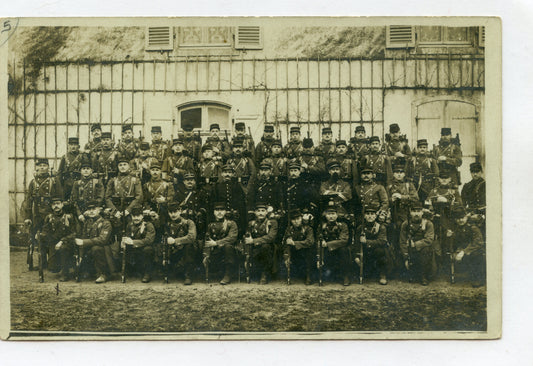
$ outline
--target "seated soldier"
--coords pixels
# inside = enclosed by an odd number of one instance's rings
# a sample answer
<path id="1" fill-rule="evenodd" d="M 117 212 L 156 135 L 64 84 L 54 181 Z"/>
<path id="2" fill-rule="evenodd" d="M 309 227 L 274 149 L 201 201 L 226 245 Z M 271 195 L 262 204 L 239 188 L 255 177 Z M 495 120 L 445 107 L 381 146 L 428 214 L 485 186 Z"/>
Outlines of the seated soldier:
<path id="1" fill-rule="evenodd" d="M 410 219 L 403 222 L 400 232 L 400 246 L 405 264 L 406 269 L 420 277 L 422 285 L 426 287 L 429 283 L 428 280 L 432 273 L 432 258 L 433 252 L 434 230 L 433 223 L 429 220 L 423 217 L 423 213 L 422 204 L 417 201 L 410 208 Z"/>
<path id="2" fill-rule="evenodd" d="M 131 221 L 127 226 L 121 242 L 122 248 L 126 250 L 126 261 L 142 274 L 142 282 L 147 283 L 151 281 L 153 263 L 154 259 L 154 253 L 155 230 L 152 223 L 144 221 L 143 211 L 141 206 L 134 206 L 131 212 Z"/>
<path id="3" fill-rule="evenodd" d="M 307 223 L 303 224 L 303 215 L 299 209 L 294 209 L 289 212 L 290 224 L 285 233 L 284 240 L 284 259 L 288 274 L 288 282 L 290 285 L 290 268 L 293 263 L 298 275 L 299 274 L 303 274 L 305 268 L 305 284 L 309 285 L 312 283 L 311 278 L 311 269 L 313 262 L 313 254 L 312 250 L 314 242 L 314 237 L 312 228 Z"/>
<path id="4" fill-rule="evenodd" d="M 64 212 L 62 197 L 56 196 L 51 198 L 51 204 L 52 212 L 45 218 L 41 234 L 43 249 L 48 255 L 48 269 L 52 272 L 60 272 L 60 281 L 67 281 L 69 272 L 72 265 L 73 255 L 73 249 L 74 239 L 78 230 L 77 222 L 73 215 Z"/>
<path id="5" fill-rule="evenodd" d="M 220 283 L 222 286 L 231 283 L 232 269 L 235 263 L 235 246 L 238 236 L 238 228 L 236 223 L 228 217 L 224 202 L 222 202 L 214 204 L 214 215 L 215 221 L 209 224 L 205 237 L 205 242 L 203 252 L 203 263 L 206 270 L 206 281 L 209 281 L 209 269 L 214 267 L 217 264 L 222 264 L 224 268 L 224 276 Z"/>
<path id="6" fill-rule="evenodd" d="M 473 287 L 479 287 L 484 285 L 485 281 L 485 249 L 482 234 L 479 228 L 475 225 L 468 223 L 468 216 L 465 210 L 462 206 L 453 207 L 452 216 L 454 223 L 453 230 L 447 230 L 447 236 L 451 238 L 452 246 L 452 260 L 468 270 Z"/>
<path id="7" fill-rule="evenodd" d="M 355 262 L 360 267 L 363 260 L 363 268 L 365 277 L 369 277 L 376 273 L 379 275 L 379 282 L 382 286 L 387 284 L 387 274 L 389 270 L 390 263 L 388 250 L 386 225 L 382 224 L 377 221 L 377 212 L 380 206 L 374 205 L 370 205 L 364 209 L 364 222 L 356 227 L 355 239 L 356 241 L 354 250 L 355 256 Z"/>
<path id="8" fill-rule="evenodd" d="M 195 247 L 197 235 L 195 222 L 182 216 L 183 207 L 173 202 L 168 207 L 169 219 L 165 226 L 164 236 L 166 239 L 166 245 L 168 245 L 168 263 L 162 263 L 166 265 L 177 263 L 179 268 L 183 270 L 185 279 L 184 285 L 192 285 L 191 275 L 192 275 L 195 252 Z"/>
<path id="9" fill-rule="evenodd" d="M 78 247 L 79 257 L 84 258 L 85 252 L 88 260 L 93 263 L 96 274 L 96 283 L 104 283 L 114 270 L 111 248 L 111 240 L 112 228 L 111 223 L 100 215 L 101 211 L 101 203 L 97 201 L 92 201 L 87 206 L 87 210 L 85 214 L 86 218 L 84 222 L 83 228 L 79 237 L 75 238 L 75 243 Z"/>
<path id="10" fill-rule="evenodd" d="M 273 251 L 273 247 L 275 239 L 277 235 L 278 228 L 278 224 L 276 220 L 267 218 L 267 205 L 260 202 L 256 204 L 254 213 L 255 215 L 255 219 L 249 222 L 247 231 L 245 235 L 245 245 L 248 247 L 247 254 L 261 273 L 260 284 L 264 285 L 268 283 L 267 274 L 272 269 Z M 249 273 L 247 273 L 247 277 L 249 277 Z"/>
<path id="11" fill-rule="evenodd" d="M 338 220 L 338 214 L 339 208 L 336 206 L 334 201 L 330 201 L 324 212 L 325 220 L 320 226 L 318 230 L 318 245 L 325 249 L 323 261 L 326 266 L 344 277 L 343 286 L 350 286 L 349 265 L 350 267 L 350 251 L 348 246 L 349 232 L 347 224 Z"/>

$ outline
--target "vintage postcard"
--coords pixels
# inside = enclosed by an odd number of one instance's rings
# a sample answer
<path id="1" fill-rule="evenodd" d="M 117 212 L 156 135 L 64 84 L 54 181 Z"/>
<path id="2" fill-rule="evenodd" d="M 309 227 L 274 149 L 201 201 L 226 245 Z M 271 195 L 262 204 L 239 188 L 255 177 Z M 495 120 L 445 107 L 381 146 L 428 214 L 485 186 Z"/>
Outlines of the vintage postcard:
<path id="1" fill-rule="evenodd" d="M 178 17 L 166 18 L 8 18 L 0 23 L 1 88 L 0 92 L 2 188 L 3 212 L 1 258 L 2 338 L 14 340 L 129 339 L 216 340 L 269 339 L 493 339 L 501 337 L 501 20 L 487 17 L 365 17 Z"/>

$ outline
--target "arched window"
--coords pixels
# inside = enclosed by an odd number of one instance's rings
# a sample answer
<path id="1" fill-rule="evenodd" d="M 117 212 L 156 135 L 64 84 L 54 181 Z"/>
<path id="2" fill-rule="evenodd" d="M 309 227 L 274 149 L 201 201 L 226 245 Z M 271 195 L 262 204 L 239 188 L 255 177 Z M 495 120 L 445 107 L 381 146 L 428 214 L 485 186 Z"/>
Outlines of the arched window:
<path id="1" fill-rule="evenodd" d="M 178 116 L 178 125 L 176 126 L 180 131 L 186 126 L 190 126 L 195 130 L 208 130 L 211 123 L 219 123 L 221 130 L 232 130 L 230 113 L 231 109 L 231 105 L 222 102 L 202 100 L 184 103 L 177 106 Z"/>

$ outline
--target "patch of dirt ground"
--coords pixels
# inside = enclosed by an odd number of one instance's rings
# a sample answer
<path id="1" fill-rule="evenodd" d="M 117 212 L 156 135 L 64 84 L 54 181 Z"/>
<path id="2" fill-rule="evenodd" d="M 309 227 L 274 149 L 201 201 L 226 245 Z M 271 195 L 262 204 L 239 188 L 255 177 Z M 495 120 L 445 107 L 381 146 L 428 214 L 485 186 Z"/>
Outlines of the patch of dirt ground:
<path id="1" fill-rule="evenodd" d="M 58 282 L 58 275 L 45 272 L 45 283 L 39 283 L 37 271 L 29 272 L 25 263 L 25 252 L 15 250 L 11 255 L 11 329 L 28 331 L 157 332 L 291 331 L 306 332 L 341 331 L 486 331 L 486 287 L 473 288 L 465 281 L 450 285 L 445 278 L 439 278 L 426 287 L 406 281 L 392 280 L 384 287 L 371 280 L 363 285 L 353 284 L 346 288 L 337 283 L 328 282 L 320 288 L 316 283 L 306 287 L 299 279 L 289 286 L 283 281 L 275 281 L 263 286 L 236 282 L 224 287 L 215 282 L 208 285 L 197 280 L 192 286 L 184 286 L 181 279 L 171 279 L 171 283 L 165 285 L 159 276 L 148 284 L 142 284 L 138 278 L 131 278 L 123 285 L 118 278 L 101 285 L 95 284 L 93 280 Z"/>

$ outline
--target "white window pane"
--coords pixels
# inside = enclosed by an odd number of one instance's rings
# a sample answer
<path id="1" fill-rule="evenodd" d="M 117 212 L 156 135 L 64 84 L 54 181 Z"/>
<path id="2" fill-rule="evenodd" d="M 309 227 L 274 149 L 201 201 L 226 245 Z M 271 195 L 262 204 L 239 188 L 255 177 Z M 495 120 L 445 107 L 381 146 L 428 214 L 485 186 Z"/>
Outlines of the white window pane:
<path id="1" fill-rule="evenodd" d="M 221 129 L 230 129 L 229 118 L 229 111 L 222 109 L 209 107 L 208 110 L 208 125 L 212 124 L 213 123 L 218 123 Z"/>

